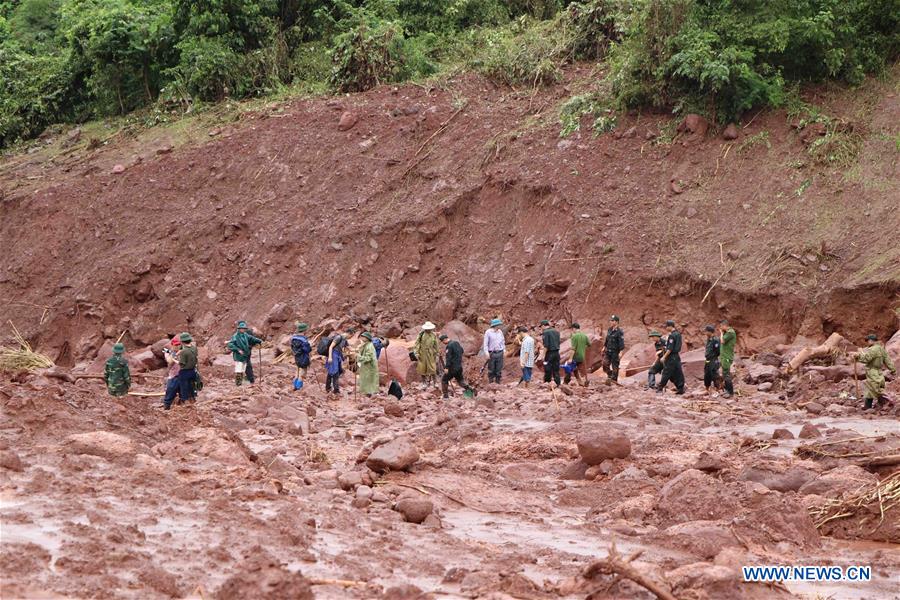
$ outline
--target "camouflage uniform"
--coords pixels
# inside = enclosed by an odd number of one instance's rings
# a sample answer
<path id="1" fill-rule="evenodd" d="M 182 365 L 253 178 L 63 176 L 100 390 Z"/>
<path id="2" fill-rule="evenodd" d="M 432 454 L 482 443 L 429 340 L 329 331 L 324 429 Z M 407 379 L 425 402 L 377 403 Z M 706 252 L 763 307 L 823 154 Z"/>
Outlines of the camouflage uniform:
<path id="1" fill-rule="evenodd" d="M 121 354 L 114 354 L 111 358 L 107 360 L 105 366 L 104 377 L 109 393 L 113 396 L 123 396 L 127 394 L 130 388 L 131 382 L 129 366 L 127 362 Z"/>
<path id="2" fill-rule="evenodd" d="M 866 350 L 859 353 L 857 357 L 859 361 L 864 363 L 866 367 L 865 391 L 864 395 L 866 408 L 871 408 L 874 400 L 878 399 L 880 400 L 885 388 L 885 378 L 882 372 L 882 368 L 887 368 L 895 375 L 897 371 L 889 356 L 882 345 L 878 343 L 875 343 Z"/>

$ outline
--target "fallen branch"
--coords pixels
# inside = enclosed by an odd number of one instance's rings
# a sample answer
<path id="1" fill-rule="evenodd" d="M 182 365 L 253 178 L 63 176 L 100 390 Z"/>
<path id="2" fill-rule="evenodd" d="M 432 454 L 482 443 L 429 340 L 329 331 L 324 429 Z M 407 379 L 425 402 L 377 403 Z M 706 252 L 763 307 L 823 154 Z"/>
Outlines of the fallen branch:
<path id="1" fill-rule="evenodd" d="M 648 590 L 662 600 L 678 600 L 675 596 L 660 584 L 638 571 L 632 562 L 639 554 L 634 555 L 626 560 L 616 551 L 615 544 L 612 544 L 605 559 L 596 561 L 587 567 L 583 575 L 587 579 L 593 579 L 597 574 L 604 573 L 618 575 L 634 582 Z"/>
<path id="2" fill-rule="evenodd" d="M 803 348 L 788 364 L 787 369 L 787 373 L 792 373 L 798 370 L 801 365 L 812 358 L 827 356 L 836 356 L 840 351 L 840 346 L 847 340 L 842 336 L 836 332 L 831 334 L 825 342 L 819 346 Z"/>
<path id="3" fill-rule="evenodd" d="M 414 157 L 419 155 L 422 151 L 433 139 L 444 131 L 450 123 L 458 115 L 467 107 L 467 103 L 460 107 L 443 123 L 441 125 L 418 149 L 414 155 Z"/>
<path id="4" fill-rule="evenodd" d="M 309 585 L 337 585 L 345 587 L 362 586 L 367 586 L 371 585 L 369 582 L 340 579 L 320 578 L 308 578 Z"/>
<path id="5" fill-rule="evenodd" d="M 149 397 L 161 397 L 165 396 L 165 392 L 128 392 L 128 396 Z"/>
<path id="6" fill-rule="evenodd" d="M 701 301 L 701 306 L 706 300 L 712 291 L 717 285 L 725 275 L 726 275 L 732 270 L 736 263 L 732 263 L 715 281 L 712 285 L 707 291 Z"/>

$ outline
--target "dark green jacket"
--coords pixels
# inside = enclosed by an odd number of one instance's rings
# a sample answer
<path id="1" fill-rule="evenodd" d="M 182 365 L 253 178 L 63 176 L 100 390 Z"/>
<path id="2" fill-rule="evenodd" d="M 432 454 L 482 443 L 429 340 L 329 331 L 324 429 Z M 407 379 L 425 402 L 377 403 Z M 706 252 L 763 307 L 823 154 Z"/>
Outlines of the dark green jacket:
<path id="1" fill-rule="evenodd" d="M 548 328 L 543 331 L 542 336 L 542 344 L 546 352 L 558 352 L 560 348 L 560 334 L 555 328 Z"/>
<path id="2" fill-rule="evenodd" d="M 463 353 L 463 349 L 461 345 L 458 341 L 452 340 L 447 345 L 445 351 L 445 367 L 447 371 L 452 373 L 462 370 Z"/>
<path id="3" fill-rule="evenodd" d="M 719 356 L 720 348 L 720 339 L 716 336 L 710 336 L 707 341 L 705 349 L 705 359 L 707 363 L 713 360 L 718 360 Z"/>
<path id="4" fill-rule="evenodd" d="M 178 352 L 178 361 L 181 370 L 195 369 L 198 361 L 198 352 L 196 346 L 185 346 Z"/>
<path id="5" fill-rule="evenodd" d="M 104 373 L 104 377 L 109 393 L 114 396 L 123 396 L 127 394 L 131 384 L 130 371 L 127 361 L 120 355 L 114 355 L 106 361 Z"/>
<path id="6" fill-rule="evenodd" d="M 234 360 L 241 362 L 249 362 L 251 358 L 251 347 L 262 343 L 264 341 L 246 332 L 237 331 L 227 344 L 227 348 L 232 351 Z"/>

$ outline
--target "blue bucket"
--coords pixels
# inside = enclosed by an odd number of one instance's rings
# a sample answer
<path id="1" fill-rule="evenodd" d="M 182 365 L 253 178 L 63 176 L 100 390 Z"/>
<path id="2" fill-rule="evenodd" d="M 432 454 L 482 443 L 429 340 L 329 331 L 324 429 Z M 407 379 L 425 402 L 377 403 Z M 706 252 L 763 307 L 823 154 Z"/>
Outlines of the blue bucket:
<path id="1" fill-rule="evenodd" d="M 293 381 L 293 386 L 294 390 L 298 390 L 302 389 L 303 385 L 303 381 L 299 378 L 295 378 Z"/>

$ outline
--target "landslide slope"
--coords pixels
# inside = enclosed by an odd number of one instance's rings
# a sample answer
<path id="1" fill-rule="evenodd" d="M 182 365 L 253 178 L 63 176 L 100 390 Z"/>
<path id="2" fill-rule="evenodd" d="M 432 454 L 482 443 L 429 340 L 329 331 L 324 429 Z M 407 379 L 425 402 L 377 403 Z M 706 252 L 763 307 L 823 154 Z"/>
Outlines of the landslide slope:
<path id="1" fill-rule="evenodd" d="M 614 132 L 593 136 L 586 117 L 580 131 L 560 139 L 559 106 L 591 81 L 589 71 L 574 67 L 560 85 L 533 91 L 511 91 L 469 74 L 432 86 L 382 87 L 363 94 L 272 103 L 188 137 L 174 127 L 119 135 L 89 151 L 87 141 L 61 135 L 20 155 L 5 157 L 0 168 L 0 312 L 64 364 L 92 355 L 104 340 L 127 328 L 128 343 L 150 343 L 165 333 L 188 328 L 202 336 L 224 335 L 238 317 L 269 326 L 349 313 L 415 322 L 502 314 L 513 319 L 572 316 L 598 320 L 613 310 L 630 323 L 656 326 L 672 314 L 692 327 L 725 315 L 743 327 L 745 345 L 772 334 L 817 336 L 836 330 L 855 337 L 871 329 L 887 334 L 894 332 L 900 287 L 898 192 L 898 70 L 857 90 L 818 90 L 805 98 L 833 118 L 831 128 L 779 111 L 748 115 L 732 141 L 712 129 L 704 136 L 675 132 L 677 122 L 659 114 L 621 115 Z M 810 152 L 832 142 L 838 161 L 815 160 Z"/>

